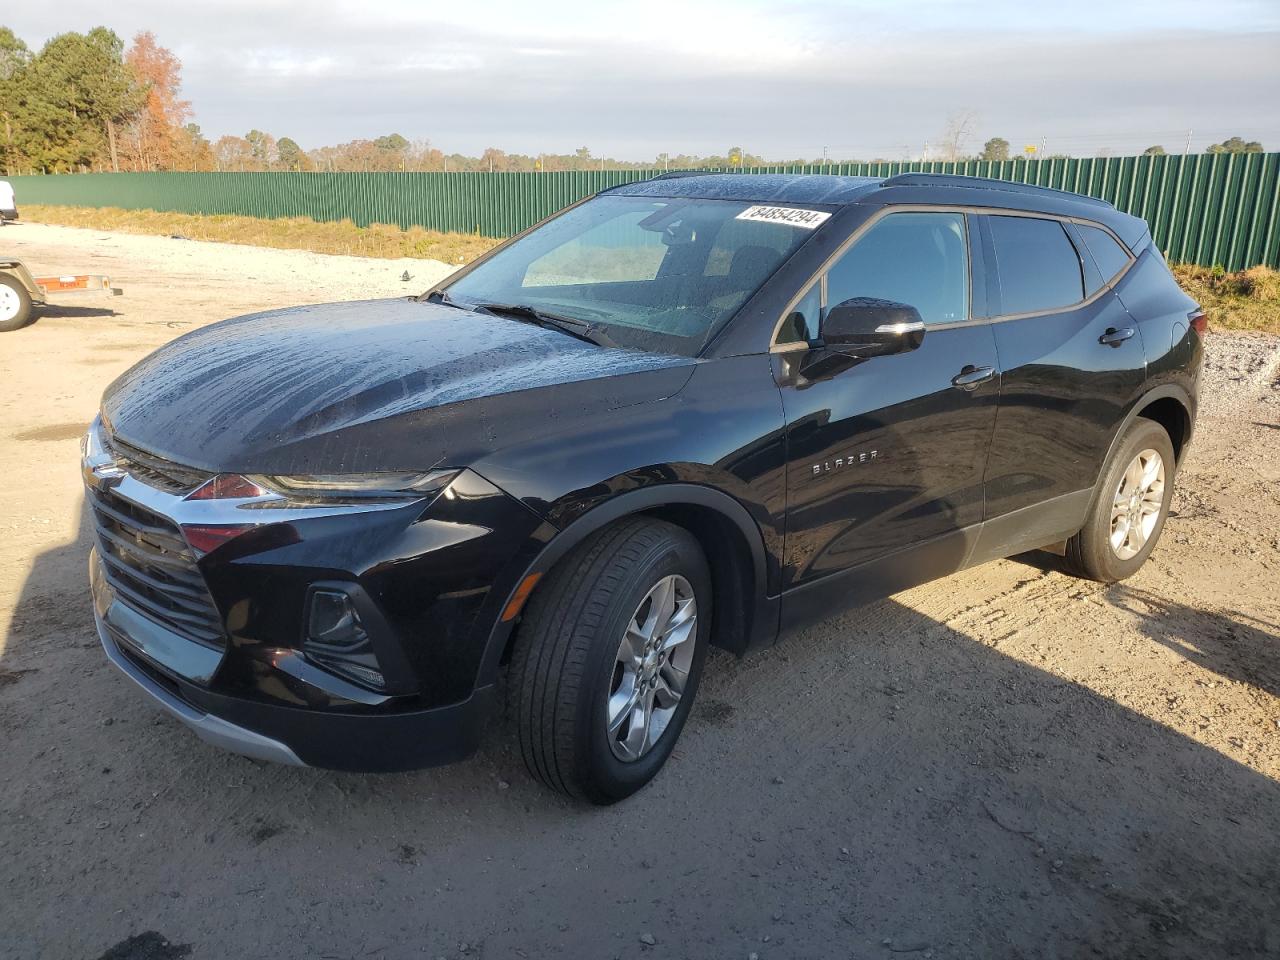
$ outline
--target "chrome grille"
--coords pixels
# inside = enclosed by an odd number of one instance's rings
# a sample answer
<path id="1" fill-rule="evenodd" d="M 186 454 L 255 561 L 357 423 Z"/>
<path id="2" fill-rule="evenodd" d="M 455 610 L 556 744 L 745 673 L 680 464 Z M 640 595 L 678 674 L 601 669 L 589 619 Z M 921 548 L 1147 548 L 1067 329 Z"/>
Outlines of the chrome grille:
<path id="1" fill-rule="evenodd" d="M 111 436 L 104 438 L 106 444 L 123 467 L 132 475 L 149 486 L 173 494 L 184 495 L 191 492 L 210 478 L 213 474 L 176 464 L 150 454 Z"/>
<path id="2" fill-rule="evenodd" d="M 164 517 L 106 490 L 91 488 L 89 497 L 95 521 L 97 543 L 107 580 L 121 602 L 186 638 L 217 650 L 225 649 L 225 637 L 220 616 L 209 594 L 192 552 L 176 526 Z"/>

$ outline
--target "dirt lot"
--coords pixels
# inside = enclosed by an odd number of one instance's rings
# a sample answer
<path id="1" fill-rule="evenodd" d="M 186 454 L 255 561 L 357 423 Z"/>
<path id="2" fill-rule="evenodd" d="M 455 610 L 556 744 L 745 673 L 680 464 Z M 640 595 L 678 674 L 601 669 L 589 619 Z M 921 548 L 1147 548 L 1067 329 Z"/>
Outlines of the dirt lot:
<path id="1" fill-rule="evenodd" d="M 948 958 L 1280 956 L 1280 337 L 1212 336 L 1199 432 L 1160 549 L 1133 581 L 1109 588 L 1064 577 L 1047 557 L 992 563 L 832 620 L 752 660 L 713 655 L 692 721 L 668 770 L 637 798 L 611 809 L 576 808 L 531 783 L 495 725 L 480 756 L 460 766 L 375 778 L 263 765 L 208 748 L 153 706 L 105 661 L 92 628 L 76 442 L 106 383 L 149 350 L 193 326 L 257 308 L 306 301 L 416 292 L 447 268 L 428 262 L 358 260 L 30 225 L 0 229 L 0 245 L 54 273 L 86 268 L 113 274 L 128 294 L 102 309 L 62 310 L 3 340 L 0 444 L 5 470 L 0 519 L 0 843 L 0 956 L 30 958 L 451 957 Z"/>

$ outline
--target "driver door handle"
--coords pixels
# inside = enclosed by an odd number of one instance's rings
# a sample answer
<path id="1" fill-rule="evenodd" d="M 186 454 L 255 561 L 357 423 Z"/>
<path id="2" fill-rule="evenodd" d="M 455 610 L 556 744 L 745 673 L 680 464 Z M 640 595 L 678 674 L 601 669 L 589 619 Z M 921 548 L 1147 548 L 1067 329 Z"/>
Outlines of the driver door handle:
<path id="1" fill-rule="evenodd" d="M 952 378 L 951 382 L 956 388 L 968 391 L 973 391 L 981 384 L 991 379 L 996 372 L 992 366 L 982 366 L 966 365 L 959 374 Z"/>
<path id="2" fill-rule="evenodd" d="M 1099 338 L 1099 343 L 1102 344 L 1117 347 L 1126 340 L 1134 336 L 1135 332 L 1135 328 L 1129 327 L 1119 328 L 1109 327 Z"/>

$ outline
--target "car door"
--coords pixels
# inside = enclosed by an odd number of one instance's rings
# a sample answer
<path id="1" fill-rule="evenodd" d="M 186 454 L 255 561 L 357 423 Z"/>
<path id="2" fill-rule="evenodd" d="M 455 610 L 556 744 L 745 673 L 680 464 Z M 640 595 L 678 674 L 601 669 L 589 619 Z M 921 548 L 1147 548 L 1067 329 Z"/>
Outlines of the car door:
<path id="1" fill-rule="evenodd" d="M 992 214 L 981 217 L 981 231 L 996 278 L 993 331 L 1001 370 L 1001 395 L 986 476 L 986 518 L 989 524 L 974 559 L 981 560 L 1057 541 L 1073 533 L 1081 524 L 1099 471 L 1117 427 L 1145 381 L 1145 357 L 1139 328 L 1110 287 L 1128 267 L 1129 252 L 1116 240 L 1123 263 L 1109 263 L 1105 280 L 1072 221 L 1027 214 Z"/>
<path id="2" fill-rule="evenodd" d="M 994 337 L 985 319 L 985 281 L 973 284 L 970 232 L 966 213 L 942 210 L 889 211 L 855 233 L 855 241 L 829 265 L 787 314 L 774 349 L 775 375 L 783 397 L 788 462 L 783 615 L 784 629 L 818 618 L 831 609 L 949 573 L 963 565 L 983 514 L 983 479 L 1000 386 Z M 894 355 L 854 360 L 821 345 L 821 323 L 832 307 L 855 298 L 875 298 L 916 307 L 926 326 L 918 348 Z"/>

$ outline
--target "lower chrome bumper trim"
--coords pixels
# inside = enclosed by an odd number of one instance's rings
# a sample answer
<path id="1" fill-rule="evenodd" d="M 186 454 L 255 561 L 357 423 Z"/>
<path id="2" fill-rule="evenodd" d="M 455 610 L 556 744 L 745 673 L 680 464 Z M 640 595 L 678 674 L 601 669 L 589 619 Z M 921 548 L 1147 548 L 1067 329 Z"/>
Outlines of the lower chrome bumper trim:
<path id="1" fill-rule="evenodd" d="M 198 737 L 215 746 L 250 757 L 295 766 L 307 765 L 287 745 L 209 714 L 202 713 L 176 697 L 145 674 L 126 658 L 100 618 L 95 617 L 98 634 L 108 659 L 163 707 L 168 712 L 192 729 Z"/>

